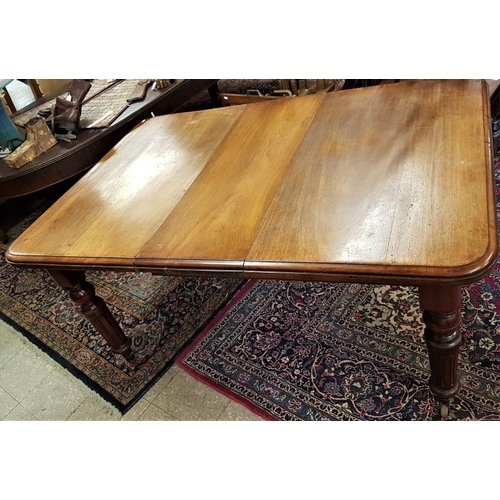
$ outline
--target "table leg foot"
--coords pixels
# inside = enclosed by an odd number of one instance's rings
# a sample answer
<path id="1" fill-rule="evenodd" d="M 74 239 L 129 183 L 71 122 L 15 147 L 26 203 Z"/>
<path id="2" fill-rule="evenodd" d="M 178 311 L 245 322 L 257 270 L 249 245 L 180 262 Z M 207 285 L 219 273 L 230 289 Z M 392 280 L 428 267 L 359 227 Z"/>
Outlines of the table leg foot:
<path id="1" fill-rule="evenodd" d="M 136 364 L 139 362 L 135 358 L 131 348 L 131 342 L 130 338 L 126 337 L 121 328 L 109 310 L 102 298 L 96 295 L 94 286 L 86 280 L 84 271 L 68 271 L 50 270 L 49 273 L 57 284 L 62 288 L 68 292 L 71 299 L 79 308 L 82 314 L 96 329 L 104 338 L 114 353 L 122 356 L 127 360 Z"/>
<path id="2" fill-rule="evenodd" d="M 425 325 L 424 337 L 428 348 L 431 373 L 429 384 L 431 391 L 440 402 L 440 408 L 441 416 L 447 416 L 451 399 L 459 391 L 458 368 L 458 362 L 459 348 L 462 340 L 460 328 L 461 320 L 461 288 L 457 286 L 453 287 L 445 286 L 420 286 L 419 291 L 420 306 L 423 310 L 423 318 Z"/>
<path id="3" fill-rule="evenodd" d="M 451 401 L 441 401 L 439 405 L 440 412 L 440 416 L 443 418 L 449 417 L 448 416 L 450 411 L 450 407 Z"/>

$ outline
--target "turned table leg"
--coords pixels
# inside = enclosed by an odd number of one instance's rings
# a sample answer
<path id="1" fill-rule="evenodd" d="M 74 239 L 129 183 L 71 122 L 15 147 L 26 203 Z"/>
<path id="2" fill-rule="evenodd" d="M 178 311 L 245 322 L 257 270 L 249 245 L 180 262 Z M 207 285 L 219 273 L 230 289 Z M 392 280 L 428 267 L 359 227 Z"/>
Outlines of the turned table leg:
<path id="1" fill-rule="evenodd" d="M 461 322 L 461 286 L 420 286 L 419 291 L 420 306 L 423 310 L 423 319 L 426 326 L 424 334 L 429 354 L 431 374 L 429 385 L 432 392 L 441 403 L 441 416 L 447 416 L 449 404 L 451 398 L 459 391 L 458 369 L 458 359 L 461 336 L 460 326 Z"/>
<path id="2" fill-rule="evenodd" d="M 121 355 L 127 360 L 132 357 L 131 344 L 131 340 L 125 336 L 121 328 L 109 310 L 102 298 L 96 295 L 94 286 L 86 280 L 84 272 L 78 271 L 62 271 L 50 270 L 49 273 L 57 284 L 69 293 L 71 300 L 78 305 L 83 316 L 92 323 L 95 328 L 104 338 L 114 353 Z"/>

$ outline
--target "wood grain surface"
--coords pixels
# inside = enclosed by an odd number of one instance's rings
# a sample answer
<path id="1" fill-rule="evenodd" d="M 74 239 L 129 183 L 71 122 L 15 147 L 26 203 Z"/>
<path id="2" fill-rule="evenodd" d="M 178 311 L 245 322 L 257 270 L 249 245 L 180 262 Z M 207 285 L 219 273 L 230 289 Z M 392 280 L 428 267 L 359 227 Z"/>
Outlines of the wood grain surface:
<path id="1" fill-rule="evenodd" d="M 205 165 L 221 140 L 242 111 L 236 108 L 215 110 L 203 114 L 203 119 L 199 119 L 201 112 L 163 116 L 147 121 L 134 130 L 121 141 L 85 176 L 32 225 L 12 246 L 10 254 L 29 255 L 37 262 L 69 264 L 100 265 L 109 264 L 132 267 L 137 254 L 173 208 Z"/>
<path id="2" fill-rule="evenodd" d="M 19 265 L 108 268 L 119 267 L 168 273 L 203 273 L 232 272 L 247 276 L 292 279 L 314 279 L 379 282 L 466 283 L 486 273 L 497 258 L 496 204 L 492 168 L 488 91 L 486 83 L 480 80 L 443 80 L 400 83 L 154 118 L 131 133 L 10 247 L 7 259 Z"/>
<path id="3" fill-rule="evenodd" d="M 355 98 L 347 93 L 329 94 L 295 157 L 247 257 L 248 266 L 253 269 L 274 268 L 272 261 L 279 262 L 281 270 L 321 269 L 339 264 L 339 272 L 347 265 L 388 267 L 420 267 L 422 272 L 438 273 L 441 266 L 445 273 L 480 261 L 490 253 L 495 242 L 490 153 L 484 142 L 488 139 L 483 116 L 483 93 L 470 93 L 478 83 L 441 85 L 414 83 L 405 86 L 407 92 L 386 92 L 391 86 L 373 87 L 370 92 L 356 90 Z"/>
<path id="4" fill-rule="evenodd" d="M 145 260 L 180 266 L 189 265 L 192 261 L 211 260 L 213 265 L 241 268 L 260 223 L 279 187 L 297 148 L 308 130 L 324 95 L 318 94 L 306 100 L 294 99 L 282 99 L 278 102 L 264 103 L 246 106 L 240 120 L 236 123 L 227 139 L 221 144 L 197 179 L 153 237 L 140 251 L 137 261 Z M 241 106 L 230 109 L 240 110 Z"/>

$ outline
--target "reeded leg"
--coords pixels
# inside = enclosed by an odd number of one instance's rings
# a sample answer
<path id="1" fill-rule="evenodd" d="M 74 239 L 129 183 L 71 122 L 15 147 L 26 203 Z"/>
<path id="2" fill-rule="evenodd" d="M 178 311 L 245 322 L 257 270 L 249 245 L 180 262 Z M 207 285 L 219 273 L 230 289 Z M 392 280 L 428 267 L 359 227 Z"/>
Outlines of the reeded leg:
<path id="1" fill-rule="evenodd" d="M 461 343 L 461 333 L 460 329 L 461 319 L 461 289 L 458 285 L 453 287 L 445 286 L 420 286 L 419 291 L 420 306 L 423 310 L 423 319 L 426 326 L 424 335 L 428 349 L 431 370 L 430 389 L 437 399 L 443 403 L 442 412 L 443 417 L 447 414 L 447 407 L 451 398 L 459 391 L 458 368 L 458 361 L 459 347 Z"/>
<path id="2" fill-rule="evenodd" d="M 121 328 L 107 307 L 103 299 L 95 294 L 94 286 L 86 280 L 84 272 L 76 271 L 60 271 L 50 270 L 49 273 L 58 285 L 69 293 L 71 299 L 79 308 L 84 317 L 91 322 L 96 329 L 104 338 L 114 353 L 121 355 L 127 360 L 132 357 L 131 344 L 131 340 L 125 336 Z"/>

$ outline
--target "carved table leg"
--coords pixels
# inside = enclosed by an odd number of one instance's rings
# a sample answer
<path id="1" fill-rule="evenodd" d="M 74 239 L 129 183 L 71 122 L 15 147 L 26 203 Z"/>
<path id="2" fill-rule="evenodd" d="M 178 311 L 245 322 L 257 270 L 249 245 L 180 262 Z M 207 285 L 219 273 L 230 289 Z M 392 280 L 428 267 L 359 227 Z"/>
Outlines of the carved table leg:
<path id="1" fill-rule="evenodd" d="M 92 323 L 95 328 L 104 338 L 114 353 L 121 355 L 128 360 L 132 358 L 131 344 L 131 340 L 125 336 L 121 328 L 109 310 L 102 298 L 96 295 L 94 286 L 86 280 L 84 272 L 78 271 L 62 271 L 50 270 L 49 273 L 57 284 L 69 293 L 71 300 L 78 305 L 83 316 Z"/>
<path id="2" fill-rule="evenodd" d="M 423 319 L 426 326 L 424 334 L 429 354 L 431 373 L 429 385 L 432 392 L 441 403 L 441 416 L 447 416 L 450 399 L 459 391 L 458 368 L 458 359 L 461 336 L 460 326 L 461 322 L 461 286 L 420 286 L 419 291 L 420 306 L 423 310 Z"/>

